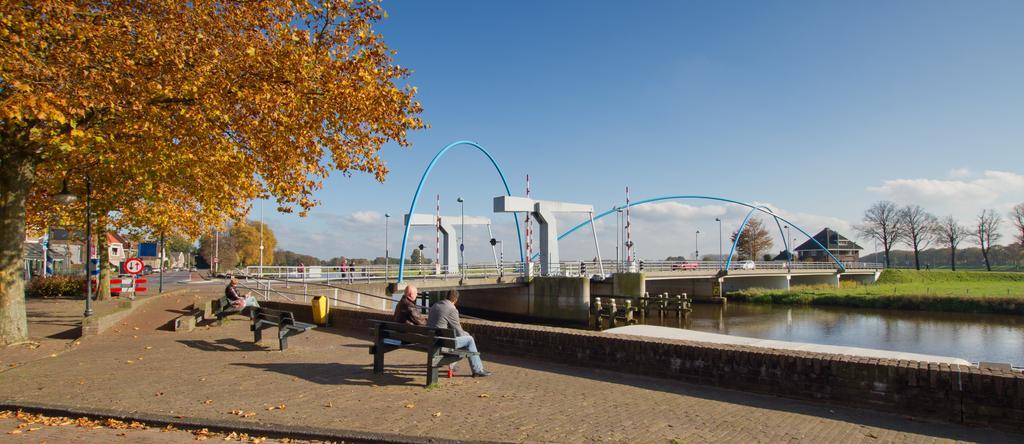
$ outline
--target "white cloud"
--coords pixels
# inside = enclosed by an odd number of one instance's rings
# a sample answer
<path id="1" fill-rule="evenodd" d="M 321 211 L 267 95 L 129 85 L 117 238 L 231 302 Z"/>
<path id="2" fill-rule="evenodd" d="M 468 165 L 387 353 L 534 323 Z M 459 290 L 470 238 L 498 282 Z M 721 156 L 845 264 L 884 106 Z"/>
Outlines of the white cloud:
<path id="1" fill-rule="evenodd" d="M 368 224 L 380 222 L 382 221 L 383 216 L 381 213 L 373 211 L 359 211 L 351 214 L 347 217 L 352 221 L 361 224 Z"/>
<path id="2" fill-rule="evenodd" d="M 881 186 L 867 187 L 869 191 L 877 193 L 899 203 L 911 203 L 925 206 L 934 205 L 942 207 L 960 207 L 969 206 L 977 208 L 997 202 L 1005 195 L 1024 191 L 1024 176 L 1011 172 L 986 170 L 977 178 L 970 180 L 953 180 L 918 178 L 914 179 L 899 179 L 885 180 Z"/>
<path id="3" fill-rule="evenodd" d="M 972 172 L 965 167 L 958 168 L 952 169 L 948 172 L 948 176 L 955 178 L 965 178 L 971 176 Z"/>
<path id="4" fill-rule="evenodd" d="M 951 215 L 968 225 L 973 224 L 979 212 L 984 209 L 994 209 L 1004 215 L 1015 203 L 1019 203 L 1024 192 L 1024 175 L 1006 171 L 986 170 L 979 174 L 972 173 L 964 168 L 950 170 L 950 176 L 954 176 L 966 170 L 969 178 L 955 180 L 922 178 L 912 179 L 895 179 L 884 181 L 881 186 L 869 187 L 868 190 L 900 204 L 916 204 L 939 216 Z M 1003 224 L 1004 240 L 1009 229 L 1008 224 Z"/>

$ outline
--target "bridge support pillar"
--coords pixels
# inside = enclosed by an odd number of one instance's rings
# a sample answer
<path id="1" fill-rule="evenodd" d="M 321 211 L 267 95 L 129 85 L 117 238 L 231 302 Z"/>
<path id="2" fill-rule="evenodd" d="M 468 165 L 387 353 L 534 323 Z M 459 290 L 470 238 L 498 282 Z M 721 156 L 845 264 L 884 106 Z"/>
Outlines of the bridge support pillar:
<path id="1" fill-rule="evenodd" d="M 588 322 L 590 313 L 590 279 L 579 277 L 536 277 L 530 280 L 529 289 L 529 317 L 565 322 L 584 323 Z"/>
<path id="2" fill-rule="evenodd" d="M 639 297 L 643 296 L 646 291 L 646 279 L 644 273 L 613 273 L 613 283 L 612 294 L 616 296 L 630 296 Z"/>
<path id="3" fill-rule="evenodd" d="M 748 275 L 742 276 L 727 276 L 723 278 L 722 289 L 725 293 L 744 290 L 754 288 L 772 289 L 789 291 L 790 287 L 790 276 L 786 275 L 774 275 L 768 276 Z"/>

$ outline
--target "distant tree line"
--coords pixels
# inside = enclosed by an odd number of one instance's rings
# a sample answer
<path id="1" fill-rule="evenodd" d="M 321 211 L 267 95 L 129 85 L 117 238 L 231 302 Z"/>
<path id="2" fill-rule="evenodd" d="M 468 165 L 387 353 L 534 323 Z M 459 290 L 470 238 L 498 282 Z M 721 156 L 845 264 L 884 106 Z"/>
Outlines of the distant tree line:
<path id="1" fill-rule="evenodd" d="M 277 250 L 274 255 L 275 259 L 274 265 L 289 266 L 309 265 L 328 266 L 339 266 L 343 264 L 353 266 L 384 265 L 386 261 L 385 257 L 377 257 L 373 259 L 361 258 L 352 258 L 340 256 L 325 260 L 311 255 L 298 253 L 287 250 Z M 413 251 L 412 255 L 407 262 L 409 264 L 432 264 L 433 260 L 422 257 L 418 249 Z M 392 257 L 387 262 L 391 264 L 397 264 L 400 259 Z"/>
<path id="2" fill-rule="evenodd" d="M 1024 250 L 1024 203 L 1016 205 L 1008 214 L 1010 223 L 1015 229 L 1016 242 L 1006 246 L 997 244 L 1002 236 L 999 230 L 1004 220 L 999 213 L 991 209 L 983 209 L 970 225 L 963 224 L 951 215 L 939 219 L 918 205 L 899 206 L 891 201 L 878 201 L 865 211 L 862 223 L 854 228 L 864 237 L 877 242 L 882 248 L 881 256 L 887 266 L 904 266 L 906 255 L 896 254 L 895 247 L 901 244 L 910 247 L 913 266 L 920 270 L 923 262 L 927 266 L 938 263 L 933 257 L 939 252 L 946 257 L 942 260 L 955 270 L 958 264 L 972 264 L 978 258 L 990 272 L 994 264 L 1019 266 Z M 965 249 L 960 246 L 966 241 L 977 247 Z M 941 248 L 927 248 L 933 244 Z M 975 252 L 981 257 L 974 257 Z"/>

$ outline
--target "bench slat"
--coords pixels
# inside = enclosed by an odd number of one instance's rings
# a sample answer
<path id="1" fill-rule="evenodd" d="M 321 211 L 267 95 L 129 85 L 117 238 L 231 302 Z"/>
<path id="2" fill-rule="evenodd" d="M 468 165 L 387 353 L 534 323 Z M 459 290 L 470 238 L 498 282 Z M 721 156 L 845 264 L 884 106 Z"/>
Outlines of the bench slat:
<path id="1" fill-rule="evenodd" d="M 401 323 L 378 320 L 369 320 L 373 324 L 383 324 L 386 330 L 396 331 L 408 333 L 429 334 L 445 337 L 455 337 L 456 335 L 454 329 L 448 328 L 436 328 L 421 326 L 417 326 Z"/>
<path id="2" fill-rule="evenodd" d="M 384 333 L 386 339 L 393 339 L 405 342 L 423 345 L 426 346 L 434 346 L 450 348 L 455 348 L 455 341 L 453 338 L 435 337 L 414 334 L 386 331 Z"/>

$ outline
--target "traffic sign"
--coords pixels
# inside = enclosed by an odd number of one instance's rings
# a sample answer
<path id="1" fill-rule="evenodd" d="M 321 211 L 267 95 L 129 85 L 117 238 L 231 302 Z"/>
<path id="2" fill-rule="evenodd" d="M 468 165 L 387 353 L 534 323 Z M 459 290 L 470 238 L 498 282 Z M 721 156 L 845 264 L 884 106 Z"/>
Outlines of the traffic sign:
<path id="1" fill-rule="evenodd" d="M 144 263 L 141 259 L 133 257 L 125 261 L 123 266 L 124 270 L 127 274 L 139 274 L 143 271 L 144 267 Z"/>

